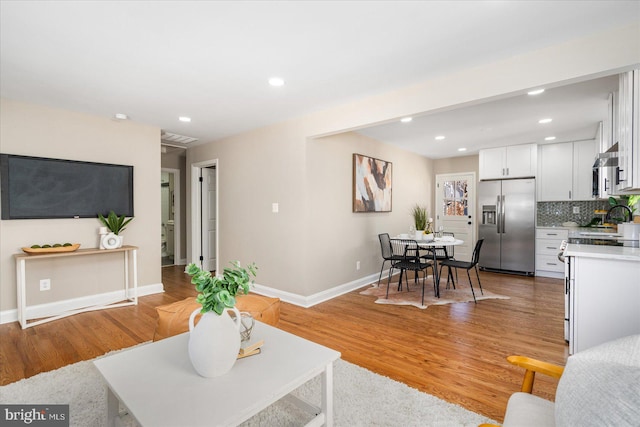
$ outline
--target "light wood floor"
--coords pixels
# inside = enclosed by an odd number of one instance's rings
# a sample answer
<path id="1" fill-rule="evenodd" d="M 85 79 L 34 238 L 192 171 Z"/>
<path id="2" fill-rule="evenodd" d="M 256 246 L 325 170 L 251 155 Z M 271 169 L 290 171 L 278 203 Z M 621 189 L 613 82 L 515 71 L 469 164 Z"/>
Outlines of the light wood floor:
<path id="1" fill-rule="evenodd" d="M 354 291 L 308 309 L 282 303 L 280 328 L 340 351 L 343 359 L 494 419 L 501 421 L 509 394 L 519 390 L 522 374 L 520 369 L 508 365 L 504 357 L 511 354 L 521 354 L 564 365 L 568 350 L 563 338 L 563 289 L 562 280 L 524 277 L 481 272 L 483 288 L 492 292 L 510 296 L 510 300 L 490 300 L 433 307 L 423 310 L 417 308 L 374 304 L 374 297 L 361 295 Z M 132 346 L 152 339 L 156 319 L 155 308 L 196 294 L 182 267 L 163 267 L 164 293 L 140 298 L 139 305 L 80 314 L 22 331 L 17 322 L 0 325 L 0 384 L 6 384 L 69 364 L 90 359 L 110 351 Z M 539 376 L 533 393 L 552 400 L 557 382 Z M 464 287 L 466 278 L 460 277 Z"/>

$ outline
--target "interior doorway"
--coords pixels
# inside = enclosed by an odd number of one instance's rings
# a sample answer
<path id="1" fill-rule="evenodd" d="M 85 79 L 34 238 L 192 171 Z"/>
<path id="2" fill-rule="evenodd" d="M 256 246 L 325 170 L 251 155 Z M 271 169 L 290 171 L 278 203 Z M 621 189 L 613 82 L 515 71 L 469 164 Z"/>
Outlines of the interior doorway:
<path id="1" fill-rule="evenodd" d="M 218 191 L 219 185 L 218 164 L 217 159 L 193 164 L 191 168 L 191 201 L 192 245 L 192 262 L 200 265 L 204 271 L 218 271 L 218 241 L 219 237 L 218 208 Z"/>
<path id="2" fill-rule="evenodd" d="M 176 169 L 162 168 L 161 171 L 161 240 L 161 248 L 162 266 L 175 265 L 180 253 L 180 213 L 178 207 L 180 204 L 180 171 Z"/>

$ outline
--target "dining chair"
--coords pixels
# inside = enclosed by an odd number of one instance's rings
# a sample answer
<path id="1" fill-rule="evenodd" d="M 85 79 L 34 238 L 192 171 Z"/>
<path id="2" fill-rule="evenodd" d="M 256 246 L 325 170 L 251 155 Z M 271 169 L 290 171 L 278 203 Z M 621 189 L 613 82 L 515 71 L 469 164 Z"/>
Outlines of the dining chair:
<path id="1" fill-rule="evenodd" d="M 390 272 L 393 267 L 393 262 L 403 260 L 404 256 L 403 257 L 404 248 L 397 245 L 392 244 L 393 240 L 390 237 L 388 233 L 379 234 L 379 239 L 381 247 L 381 252 L 383 260 L 380 273 L 378 283 L 378 287 L 380 284 L 381 276 L 384 269 L 385 264 L 387 261 L 391 262 Z"/>
<path id="2" fill-rule="evenodd" d="M 441 261 L 454 259 L 454 250 L 455 246 L 451 245 L 449 246 L 431 247 L 423 248 L 423 249 L 429 252 L 422 257 L 429 260 L 434 258 L 440 264 L 439 269 L 439 273 L 438 277 L 442 276 L 442 267 Z M 454 233 L 450 232 L 439 231 L 440 237 L 445 236 L 455 237 Z M 450 276 L 452 273 L 450 269 L 449 268 L 448 273 Z M 451 281 L 454 278 L 451 276 Z"/>
<path id="3" fill-rule="evenodd" d="M 403 260 L 393 262 L 393 268 L 400 269 L 400 287 L 401 285 L 402 277 L 404 273 L 407 286 L 407 290 L 409 290 L 408 278 L 406 274 L 407 271 L 414 271 L 414 279 L 417 284 L 420 271 L 424 272 L 422 279 L 422 305 L 424 305 L 425 282 L 427 274 L 426 270 L 430 267 L 432 268 L 434 280 L 434 292 L 437 298 L 439 297 L 437 287 L 435 265 L 436 265 L 435 258 L 429 260 L 425 260 L 421 257 L 420 248 L 415 240 L 396 239 L 398 243 L 404 246 Z M 388 298 L 391 278 L 391 268 L 390 270 L 386 298 Z"/>
<path id="4" fill-rule="evenodd" d="M 470 269 L 475 269 L 476 274 L 481 293 L 483 293 L 477 266 L 480 252 L 484 239 L 479 239 L 476 243 L 472 256 L 472 260 L 469 262 L 452 259 L 440 261 L 441 266 L 446 266 L 448 270 L 447 287 L 449 284 L 449 278 L 453 281 L 453 277 L 451 273 L 452 268 L 456 269 L 456 278 L 457 276 L 457 268 L 465 269 L 467 273 L 475 304 L 477 302 L 471 279 L 469 272 Z M 452 283 L 455 289 L 455 282 Z"/>

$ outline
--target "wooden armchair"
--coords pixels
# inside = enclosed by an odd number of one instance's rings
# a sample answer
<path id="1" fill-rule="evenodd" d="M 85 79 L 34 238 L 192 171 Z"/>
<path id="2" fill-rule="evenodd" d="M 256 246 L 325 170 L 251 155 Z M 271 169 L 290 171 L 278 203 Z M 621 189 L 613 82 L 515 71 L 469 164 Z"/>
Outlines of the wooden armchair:
<path id="1" fill-rule="evenodd" d="M 566 368 L 521 356 L 511 356 L 507 358 L 508 362 L 526 369 L 520 393 L 514 393 L 509 399 L 504 419 L 503 426 L 529 427 L 557 426 L 638 426 L 640 418 L 640 335 L 632 335 L 593 347 L 568 357 Z M 536 372 L 558 378 L 559 382 L 555 396 L 555 403 L 530 394 L 532 390 Z M 483 424 L 482 427 L 490 427 L 492 424 Z"/>

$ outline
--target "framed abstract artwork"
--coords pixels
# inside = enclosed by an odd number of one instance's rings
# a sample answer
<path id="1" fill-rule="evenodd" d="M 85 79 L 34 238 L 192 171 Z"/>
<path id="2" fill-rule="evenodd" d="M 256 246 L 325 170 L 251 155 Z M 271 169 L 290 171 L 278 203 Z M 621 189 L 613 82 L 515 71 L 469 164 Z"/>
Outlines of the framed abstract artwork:
<path id="1" fill-rule="evenodd" d="M 390 162 L 354 153 L 353 156 L 353 212 L 391 212 L 392 208 L 392 163 Z"/>

